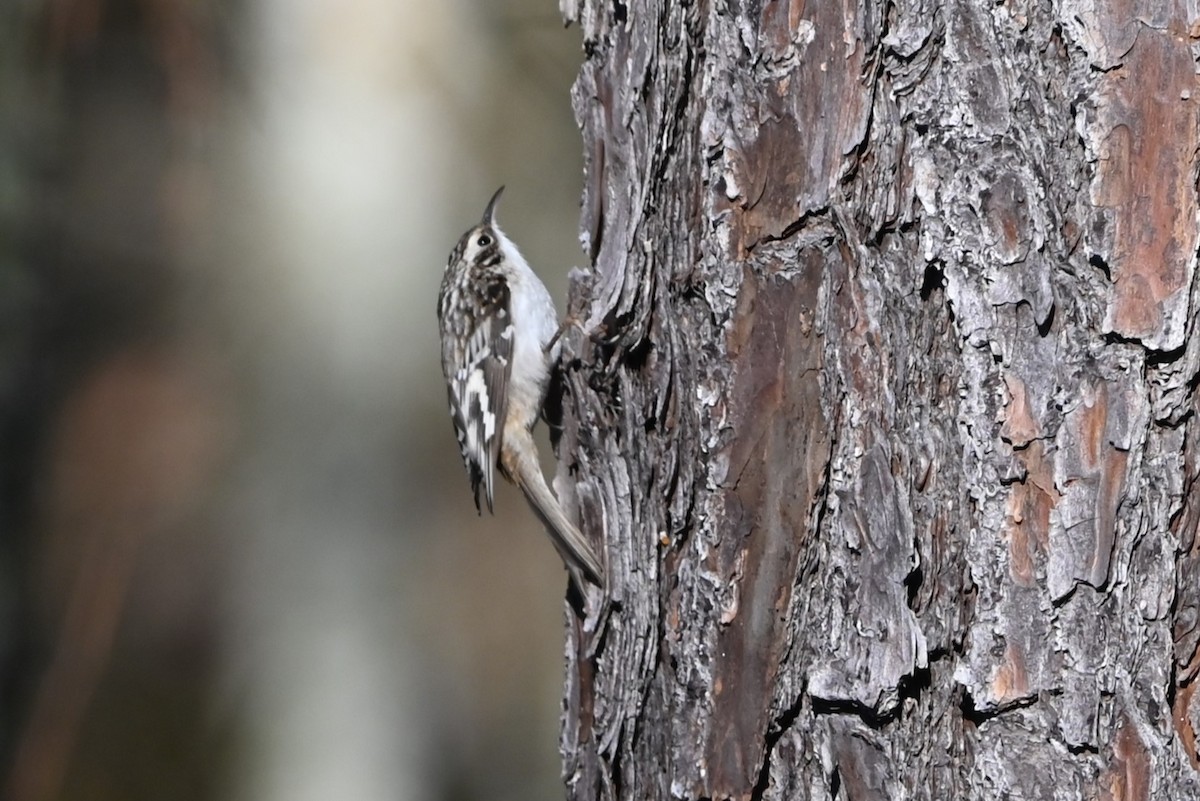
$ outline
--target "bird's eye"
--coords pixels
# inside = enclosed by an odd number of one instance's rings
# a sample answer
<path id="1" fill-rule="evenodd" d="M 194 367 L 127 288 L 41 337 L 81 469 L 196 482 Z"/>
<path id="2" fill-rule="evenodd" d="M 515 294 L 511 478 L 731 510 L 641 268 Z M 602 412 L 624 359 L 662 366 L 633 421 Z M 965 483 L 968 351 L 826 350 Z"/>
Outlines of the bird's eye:
<path id="1" fill-rule="evenodd" d="M 477 246 L 483 248 L 481 247 L 486 247 L 492 244 L 492 237 L 487 234 L 481 234 L 477 240 Z"/>

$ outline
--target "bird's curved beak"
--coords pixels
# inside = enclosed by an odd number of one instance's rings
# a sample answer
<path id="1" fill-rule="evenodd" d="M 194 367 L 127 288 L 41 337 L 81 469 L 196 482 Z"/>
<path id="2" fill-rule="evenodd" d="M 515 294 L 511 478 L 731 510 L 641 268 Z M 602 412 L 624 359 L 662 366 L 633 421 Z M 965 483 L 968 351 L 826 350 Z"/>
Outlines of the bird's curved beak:
<path id="1" fill-rule="evenodd" d="M 502 185 L 494 194 L 486 206 L 482 219 L 482 223 L 489 226 L 494 224 L 494 219 L 495 207 L 505 187 Z"/>

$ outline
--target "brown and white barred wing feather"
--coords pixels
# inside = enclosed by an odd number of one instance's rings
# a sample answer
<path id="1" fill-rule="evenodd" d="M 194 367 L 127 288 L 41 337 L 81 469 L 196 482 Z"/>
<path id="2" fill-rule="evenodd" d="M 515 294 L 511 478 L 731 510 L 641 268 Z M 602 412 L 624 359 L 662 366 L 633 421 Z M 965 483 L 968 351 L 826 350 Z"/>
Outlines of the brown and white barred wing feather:
<path id="1" fill-rule="evenodd" d="M 479 491 L 482 484 L 489 512 L 493 508 L 494 474 L 500 450 L 507 405 L 507 387 L 512 364 L 513 334 L 508 286 L 501 276 L 495 276 L 492 280 L 469 287 L 458 286 L 446 293 L 439 307 L 443 318 L 460 323 L 444 328 L 449 334 L 443 338 L 443 369 L 447 379 L 450 409 L 463 460 L 468 472 L 477 509 L 480 509 Z"/>

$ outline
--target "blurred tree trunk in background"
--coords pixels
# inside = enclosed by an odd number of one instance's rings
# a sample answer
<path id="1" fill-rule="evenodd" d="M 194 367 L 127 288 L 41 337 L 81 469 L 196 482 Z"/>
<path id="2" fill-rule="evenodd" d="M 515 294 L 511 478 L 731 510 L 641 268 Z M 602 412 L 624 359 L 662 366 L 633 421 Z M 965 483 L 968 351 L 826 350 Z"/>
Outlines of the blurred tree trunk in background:
<path id="1" fill-rule="evenodd" d="M 235 744 L 234 716 L 214 714 L 209 703 L 218 668 L 219 606 L 214 601 L 223 570 L 223 545 L 207 507 L 230 441 L 229 375 L 215 350 L 208 285 L 212 211 L 211 147 L 223 85 L 217 67 L 229 37 L 214 21 L 234 0 L 202 5 L 149 0 L 6 3 L 0 13 L 0 368 L 0 796 L 9 801 L 165 798 L 192 801 L 215 798 L 226 785 Z"/>
<path id="2" fill-rule="evenodd" d="M 562 0 L 565 17 L 581 26 L 587 56 L 573 97 L 587 156 L 582 229 L 594 271 L 573 281 L 571 307 L 597 335 L 570 339 L 563 462 L 586 530 L 607 542 L 612 600 L 606 620 L 572 628 L 563 750 L 571 798 L 1131 799 L 1200 797 L 1196 756 L 1199 576 L 1196 395 L 1200 342 L 1196 329 L 1196 27 L 1182 2 L 1165 3 L 1135 21 L 1098 2 L 629 3 Z"/>

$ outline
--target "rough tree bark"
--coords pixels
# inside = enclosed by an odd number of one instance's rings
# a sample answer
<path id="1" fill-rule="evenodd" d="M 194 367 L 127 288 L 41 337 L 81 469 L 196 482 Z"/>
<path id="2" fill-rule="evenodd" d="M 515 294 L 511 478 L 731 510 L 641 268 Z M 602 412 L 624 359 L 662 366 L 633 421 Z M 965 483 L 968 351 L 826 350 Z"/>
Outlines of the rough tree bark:
<path id="1" fill-rule="evenodd" d="M 1196 8 L 1178 0 L 1148 4 L 1137 17 L 1103 0 L 966 2 L 562 1 L 563 15 L 580 26 L 587 55 L 573 95 L 587 155 L 582 234 L 593 268 L 572 278 L 571 308 L 602 336 L 570 338 L 559 487 L 573 497 L 589 534 L 607 543 L 612 605 L 568 626 L 568 694 L 562 742 L 569 796 L 582 799 L 1200 799 L 1196 747 L 1200 580 L 1197 385 L 1197 42 Z"/>

